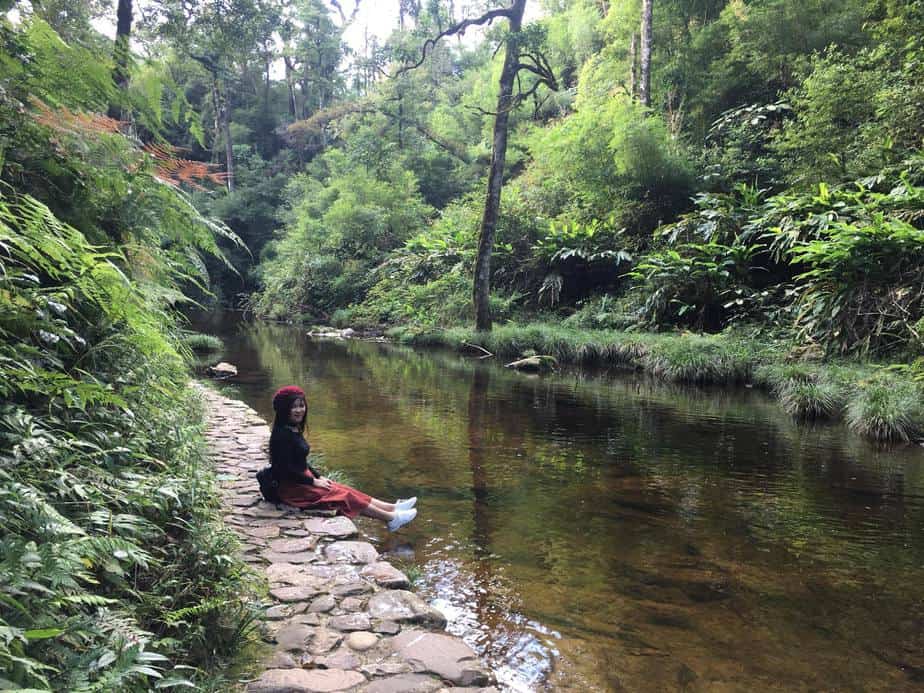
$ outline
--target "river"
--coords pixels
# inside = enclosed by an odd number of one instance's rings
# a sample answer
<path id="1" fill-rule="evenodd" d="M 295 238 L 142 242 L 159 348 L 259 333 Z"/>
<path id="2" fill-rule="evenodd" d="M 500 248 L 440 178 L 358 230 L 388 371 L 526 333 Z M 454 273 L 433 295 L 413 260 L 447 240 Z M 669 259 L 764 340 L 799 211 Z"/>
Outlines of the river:
<path id="1" fill-rule="evenodd" d="M 322 465 L 344 471 L 357 487 L 384 499 L 418 495 L 419 517 L 393 536 L 369 520 L 360 529 L 393 561 L 416 579 L 415 590 L 448 614 L 450 630 L 463 636 L 494 667 L 503 683 L 516 690 L 632 691 L 729 691 L 784 690 L 892 691 L 924 688 L 924 450 L 918 446 L 880 449 L 836 425 L 798 425 L 760 391 L 690 388 L 658 383 L 640 374 L 569 371 L 542 377 L 513 373 L 492 362 L 441 352 L 421 352 L 387 344 L 311 339 L 295 327 L 244 323 L 224 315 L 196 327 L 225 339 L 223 358 L 239 367 L 239 376 L 221 386 L 271 420 L 270 395 L 281 384 L 300 384 L 308 393 L 309 440 Z"/>

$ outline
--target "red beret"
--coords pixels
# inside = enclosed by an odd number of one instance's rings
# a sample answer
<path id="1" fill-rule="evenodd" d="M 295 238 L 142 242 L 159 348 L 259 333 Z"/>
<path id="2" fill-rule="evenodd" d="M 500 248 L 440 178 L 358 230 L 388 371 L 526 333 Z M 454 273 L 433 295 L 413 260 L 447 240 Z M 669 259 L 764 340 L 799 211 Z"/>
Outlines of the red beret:
<path id="1" fill-rule="evenodd" d="M 287 410 L 291 402 L 297 398 L 306 399 L 304 391 L 300 388 L 296 386 L 285 386 L 276 391 L 273 397 L 272 402 L 274 410 L 279 412 L 284 406 Z"/>

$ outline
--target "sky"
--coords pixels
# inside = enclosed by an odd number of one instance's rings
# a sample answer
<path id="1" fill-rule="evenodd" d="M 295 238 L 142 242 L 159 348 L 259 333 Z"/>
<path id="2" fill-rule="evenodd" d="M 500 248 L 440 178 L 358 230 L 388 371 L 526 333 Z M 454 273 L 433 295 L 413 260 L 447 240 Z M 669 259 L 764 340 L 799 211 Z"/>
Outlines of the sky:
<path id="1" fill-rule="evenodd" d="M 347 44 L 357 52 L 362 52 L 366 34 L 377 36 L 381 45 L 398 25 L 399 7 L 399 0 L 362 0 L 355 20 L 345 33 L 344 37 Z M 104 35 L 114 39 L 115 33 L 114 12 L 112 17 L 106 17 L 94 21 L 93 26 Z M 474 27 L 468 30 L 463 40 L 466 43 L 477 43 L 484 31 L 479 27 Z M 527 5 L 525 21 L 528 22 L 539 17 L 541 13 L 538 1 Z M 347 14 L 351 11 L 353 4 L 351 0 L 341 0 L 341 4 Z M 463 10 L 458 10 L 459 16 L 476 16 L 476 11 L 463 13 Z M 136 0 L 136 6 L 142 4 L 145 0 Z M 458 5 L 463 6 L 469 4 L 461 1 Z"/>

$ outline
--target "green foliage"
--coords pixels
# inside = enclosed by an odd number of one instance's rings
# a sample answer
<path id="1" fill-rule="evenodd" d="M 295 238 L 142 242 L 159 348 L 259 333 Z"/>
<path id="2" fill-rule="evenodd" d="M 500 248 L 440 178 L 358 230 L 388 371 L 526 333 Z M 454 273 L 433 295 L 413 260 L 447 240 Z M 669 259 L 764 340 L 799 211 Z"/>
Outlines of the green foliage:
<path id="1" fill-rule="evenodd" d="M 371 272 L 385 257 L 387 252 L 395 249 L 422 227 L 430 210 L 421 200 L 412 174 L 393 164 L 387 172 L 356 166 L 341 151 L 331 151 L 322 160 L 329 171 L 323 183 L 306 176 L 297 178 L 288 189 L 287 233 L 268 250 L 262 269 L 265 288 L 255 302 L 259 314 L 275 317 L 315 316 L 324 319 L 334 310 L 362 300 L 371 283 Z"/>
<path id="2" fill-rule="evenodd" d="M 737 306 L 746 308 L 745 304 L 753 300 L 755 292 L 746 285 L 752 259 L 759 250 L 757 246 L 739 243 L 729 245 L 713 242 L 703 243 L 687 243 L 680 246 L 650 253 L 632 270 L 630 276 L 642 282 L 648 297 L 641 309 L 642 320 L 653 325 L 685 325 L 714 332 L 725 324 L 729 310 Z"/>
<path id="3" fill-rule="evenodd" d="M 527 184 L 538 188 L 533 194 L 546 216 L 567 215 L 582 221 L 611 218 L 613 228 L 626 227 L 630 235 L 637 237 L 653 230 L 659 220 L 672 215 L 684 207 L 693 186 L 692 168 L 679 142 L 669 137 L 663 120 L 655 114 L 648 115 L 640 105 L 623 99 L 609 98 L 602 102 L 581 103 L 574 114 L 545 129 L 535 131 L 530 144 L 533 161 L 526 174 Z"/>
<path id="4" fill-rule="evenodd" d="M 185 661 L 200 666 L 233 653 L 236 642 L 222 648 L 222 632 L 240 627 L 228 615 L 210 625 L 193 618 L 188 624 L 208 629 L 209 650 L 196 651 L 195 638 L 162 619 L 164 613 L 219 594 L 226 604 L 241 604 L 240 590 L 246 590 L 243 566 L 230 557 L 230 534 L 219 526 L 213 484 L 204 470 L 195 405 L 183 391 L 186 377 L 181 360 L 165 328 L 172 323 L 155 296 L 141 290 L 116 266 L 120 255 L 92 247 L 79 232 L 56 219 L 46 207 L 28 196 L 0 196 L 0 338 L 0 379 L 4 403 L 0 411 L 0 512 L 5 531 L 0 546 L 0 626 L 8 636 L 0 640 L 0 658 L 8 663 L 6 678 L 21 687 L 79 690 L 147 690 L 154 680 L 188 680 L 194 672 L 171 668 Z"/>
<path id="5" fill-rule="evenodd" d="M 840 403 L 837 389 L 832 383 L 807 381 L 791 380 L 781 390 L 779 396 L 783 408 L 792 416 L 802 419 L 826 419 L 835 418 L 840 407 Z"/>
<path id="6" fill-rule="evenodd" d="M 184 299 L 182 288 L 206 283 L 202 255 L 222 259 L 216 238 L 236 239 L 222 223 L 204 218 L 183 193 L 160 180 L 153 161 L 109 122 L 85 109 L 104 109 L 115 96 L 109 64 L 87 48 L 65 45 L 49 26 L 34 19 L 15 32 L 3 21 L 0 57 L 4 70 L 0 106 L 4 122 L 0 139 L 0 421 L 0 635 L 3 687 L 84 691 L 137 691 L 191 685 L 234 653 L 240 641 L 225 634 L 246 632 L 248 597 L 253 590 L 243 564 L 233 556 L 234 539 L 220 523 L 215 488 L 201 449 L 201 407 L 186 389 L 187 378 L 171 306 Z M 166 122 L 157 108 L 166 97 L 146 77 L 137 87 L 152 104 L 150 113 L 138 105 L 138 127 Z M 225 605 L 208 615 L 191 607 L 218 599 Z M 185 625 L 165 620 L 165 614 L 189 609 Z"/>
<path id="7" fill-rule="evenodd" d="M 823 237 L 794 247 L 791 253 L 793 262 L 808 267 L 799 277 L 797 324 L 806 336 L 829 343 L 843 351 L 883 352 L 902 347 L 918 338 L 913 325 L 924 316 L 924 299 L 919 288 L 921 274 L 924 269 L 924 232 L 903 221 L 877 215 L 867 224 L 833 223 Z"/>
<path id="8" fill-rule="evenodd" d="M 920 123 L 924 115 L 924 43 L 917 37 L 903 44 L 885 44 L 851 55 L 832 49 L 814 59 L 811 72 L 802 83 L 787 94 L 797 116 L 782 131 L 775 146 L 794 183 L 836 182 L 870 175 L 891 164 L 899 162 L 912 150 L 921 147 Z"/>
<path id="9" fill-rule="evenodd" d="M 753 366 L 755 355 L 752 349 L 740 344 L 731 344 L 724 340 L 698 335 L 684 335 L 671 339 L 663 340 L 655 343 L 643 359 L 644 366 L 656 376 L 670 380 L 700 384 L 745 382 L 749 379 Z"/>
<path id="10" fill-rule="evenodd" d="M 750 185 L 755 189 L 762 188 L 779 189 L 783 183 L 783 163 L 771 148 L 785 120 L 792 112 L 792 107 L 784 102 L 779 101 L 768 104 L 750 104 L 733 108 L 721 114 L 712 124 L 706 136 L 702 156 L 704 183 L 711 187 L 727 190 L 742 185 Z"/>

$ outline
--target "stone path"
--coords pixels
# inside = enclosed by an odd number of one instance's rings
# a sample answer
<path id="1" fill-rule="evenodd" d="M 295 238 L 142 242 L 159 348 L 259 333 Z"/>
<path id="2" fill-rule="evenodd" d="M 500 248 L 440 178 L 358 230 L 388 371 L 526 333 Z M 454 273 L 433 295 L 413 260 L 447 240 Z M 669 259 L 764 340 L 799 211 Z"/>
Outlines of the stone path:
<path id="1" fill-rule="evenodd" d="M 409 590 L 408 577 L 380 557 L 374 545 L 354 539 L 358 528 L 347 518 L 306 512 L 262 502 L 254 473 L 266 464 L 270 426 L 252 409 L 198 383 L 207 405 L 207 442 L 220 480 L 226 511 L 225 520 L 243 540 L 244 560 L 265 571 L 273 603 L 265 612 L 264 636 L 275 648 L 261 676 L 247 685 L 247 693 L 286 693 L 348 691 L 375 693 L 428 693 L 442 690 L 495 692 L 493 674 L 461 639 L 444 633 L 446 618 Z"/>

